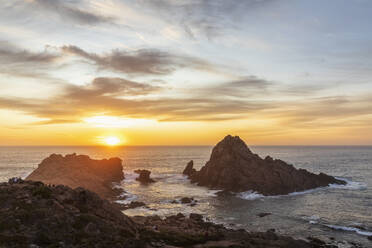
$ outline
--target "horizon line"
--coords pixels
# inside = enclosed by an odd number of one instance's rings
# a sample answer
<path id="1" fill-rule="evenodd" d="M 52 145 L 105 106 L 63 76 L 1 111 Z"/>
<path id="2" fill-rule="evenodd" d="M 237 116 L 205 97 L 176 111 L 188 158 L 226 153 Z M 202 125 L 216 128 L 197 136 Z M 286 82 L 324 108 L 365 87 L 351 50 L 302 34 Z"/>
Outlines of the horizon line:
<path id="1" fill-rule="evenodd" d="M 175 145 L 169 144 L 171 145 L 120 145 L 116 146 L 94 145 L 0 145 L 0 148 L 7 147 L 96 147 L 113 149 L 125 147 L 212 147 L 216 145 L 217 144 L 211 145 L 207 144 L 203 145 Z M 251 147 L 372 147 L 372 144 L 345 144 L 337 145 L 331 144 L 321 145 L 314 144 L 316 145 L 259 145 L 251 144 L 246 146 Z"/>

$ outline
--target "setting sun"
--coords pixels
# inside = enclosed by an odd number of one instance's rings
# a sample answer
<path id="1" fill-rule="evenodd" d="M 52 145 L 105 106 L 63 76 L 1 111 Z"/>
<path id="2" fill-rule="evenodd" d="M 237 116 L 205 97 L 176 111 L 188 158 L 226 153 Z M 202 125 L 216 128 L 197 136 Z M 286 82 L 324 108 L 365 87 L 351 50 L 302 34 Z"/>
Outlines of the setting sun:
<path id="1" fill-rule="evenodd" d="M 104 139 L 104 143 L 109 146 L 115 146 L 120 144 L 121 142 L 121 141 L 118 137 L 112 136 L 108 136 L 110 137 L 105 137 Z"/>

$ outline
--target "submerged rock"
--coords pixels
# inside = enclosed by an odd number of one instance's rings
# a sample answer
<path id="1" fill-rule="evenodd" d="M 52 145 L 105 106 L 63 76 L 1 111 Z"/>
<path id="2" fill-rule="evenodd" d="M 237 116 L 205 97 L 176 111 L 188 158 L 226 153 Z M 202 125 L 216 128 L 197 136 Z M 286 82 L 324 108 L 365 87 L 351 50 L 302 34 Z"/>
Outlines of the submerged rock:
<path id="1" fill-rule="evenodd" d="M 41 181 L 47 184 L 60 184 L 68 186 L 72 188 L 83 187 L 97 193 L 102 197 L 111 197 L 119 193 L 112 189 L 112 182 L 118 182 L 124 179 L 123 167 L 121 159 L 117 158 L 98 160 L 91 159 L 89 156 L 72 154 L 64 156 L 55 154 L 53 154 L 42 161 L 39 165 L 26 179 L 36 181 Z"/>
<path id="2" fill-rule="evenodd" d="M 207 247 L 258 247 L 267 248 L 272 247 L 315 248 L 326 247 L 322 244 L 313 241 L 309 242 L 278 235 L 272 232 L 247 232 L 243 230 L 232 230 L 211 222 L 205 222 L 201 214 L 190 214 L 189 218 L 182 214 L 167 217 L 164 219 L 157 216 L 142 217 L 144 216 L 129 217 L 125 215 L 113 204 L 106 200 L 101 199 L 97 194 L 83 188 L 72 189 L 66 186 L 47 186 L 41 182 L 17 180 L 6 183 L 0 183 L 0 247 L 67 247 L 71 248 L 86 247 L 146 248 Z"/>
<path id="3" fill-rule="evenodd" d="M 268 213 L 262 212 L 264 213 L 259 213 L 257 216 L 261 218 L 272 214 L 273 213 Z"/>
<path id="4" fill-rule="evenodd" d="M 182 204 L 186 204 L 190 203 L 194 201 L 194 199 L 189 197 L 184 197 L 180 199 L 180 201 Z"/>
<path id="5" fill-rule="evenodd" d="M 146 184 L 153 183 L 156 181 L 150 178 L 151 171 L 147 170 L 139 170 L 141 169 L 133 171 L 138 174 L 140 175 L 138 176 L 140 177 L 136 178 L 136 180 L 143 184 Z"/>
<path id="6" fill-rule="evenodd" d="M 330 184 L 347 184 L 345 182 L 323 173 L 317 175 L 309 172 L 303 169 L 297 169 L 281 160 L 275 159 L 268 156 L 264 159 L 260 158 L 257 154 L 252 153 L 245 143 L 237 135 L 235 137 L 228 135 L 214 147 L 209 161 L 197 172 L 193 167 L 193 163 L 190 162 L 185 168 L 184 173 L 190 178 L 193 183 L 215 189 L 221 189 L 234 192 L 253 191 L 265 195 L 282 195 L 294 192 L 303 191 L 319 187 L 327 186 Z"/>

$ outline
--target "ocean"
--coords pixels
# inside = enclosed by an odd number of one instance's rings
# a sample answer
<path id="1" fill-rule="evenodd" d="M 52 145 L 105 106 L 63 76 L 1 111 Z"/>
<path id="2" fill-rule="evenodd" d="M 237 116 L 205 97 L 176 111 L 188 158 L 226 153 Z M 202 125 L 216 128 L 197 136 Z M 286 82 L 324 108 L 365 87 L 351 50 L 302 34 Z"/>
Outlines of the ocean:
<path id="1" fill-rule="evenodd" d="M 269 155 L 274 158 L 278 158 L 293 164 L 297 168 L 303 168 L 315 173 L 323 172 L 347 180 L 348 184 L 344 186 L 332 185 L 328 187 L 283 196 L 271 197 L 264 197 L 254 192 L 250 192 L 229 196 L 217 196 L 215 191 L 191 184 L 181 173 L 189 160 L 194 160 L 195 169 L 202 167 L 209 158 L 212 148 L 207 146 L 163 147 L 152 146 L 144 147 L 129 147 L 0 147 L 0 181 L 4 182 L 13 177 L 26 177 L 41 161 L 52 153 L 65 154 L 75 153 L 88 155 L 96 159 L 118 157 L 123 160 L 124 171 L 126 179 L 114 187 L 123 187 L 126 191 L 128 196 L 126 203 L 133 200 L 145 202 L 149 208 L 139 208 L 123 211 L 129 215 L 156 215 L 165 216 L 180 212 L 187 213 L 200 213 L 210 220 L 223 224 L 231 228 L 243 228 L 254 231 L 265 231 L 274 227 L 277 233 L 290 235 L 297 238 L 316 237 L 326 240 L 333 238 L 337 241 L 346 241 L 359 243 L 366 247 L 372 247 L 372 242 L 366 238 L 372 234 L 372 147 L 320 146 L 254 146 L 249 149 L 263 157 Z M 135 180 L 136 174 L 132 173 L 136 169 L 147 169 L 152 171 L 151 176 L 158 182 L 145 186 L 141 185 Z M 197 200 L 197 204 L 193 206 L 171 202 L 186 196 Z M 265 212 L 272 214 L 262 218 L 256 215 Z"/>

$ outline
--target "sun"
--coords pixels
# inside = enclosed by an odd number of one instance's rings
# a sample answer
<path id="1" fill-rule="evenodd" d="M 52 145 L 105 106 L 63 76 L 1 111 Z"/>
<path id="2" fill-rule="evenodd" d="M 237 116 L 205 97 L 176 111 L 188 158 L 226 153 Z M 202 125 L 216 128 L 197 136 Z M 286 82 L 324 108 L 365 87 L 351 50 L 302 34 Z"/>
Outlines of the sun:
<path id="1" fill-rule="evenodd" d="M 118 137 L 114 136 L 109 136 L 107 137 L 106 137 L 103 139 L 104 143 L 108 146 L 116 146 L 120 144 L 121 142 L 121 141 Z"/>

